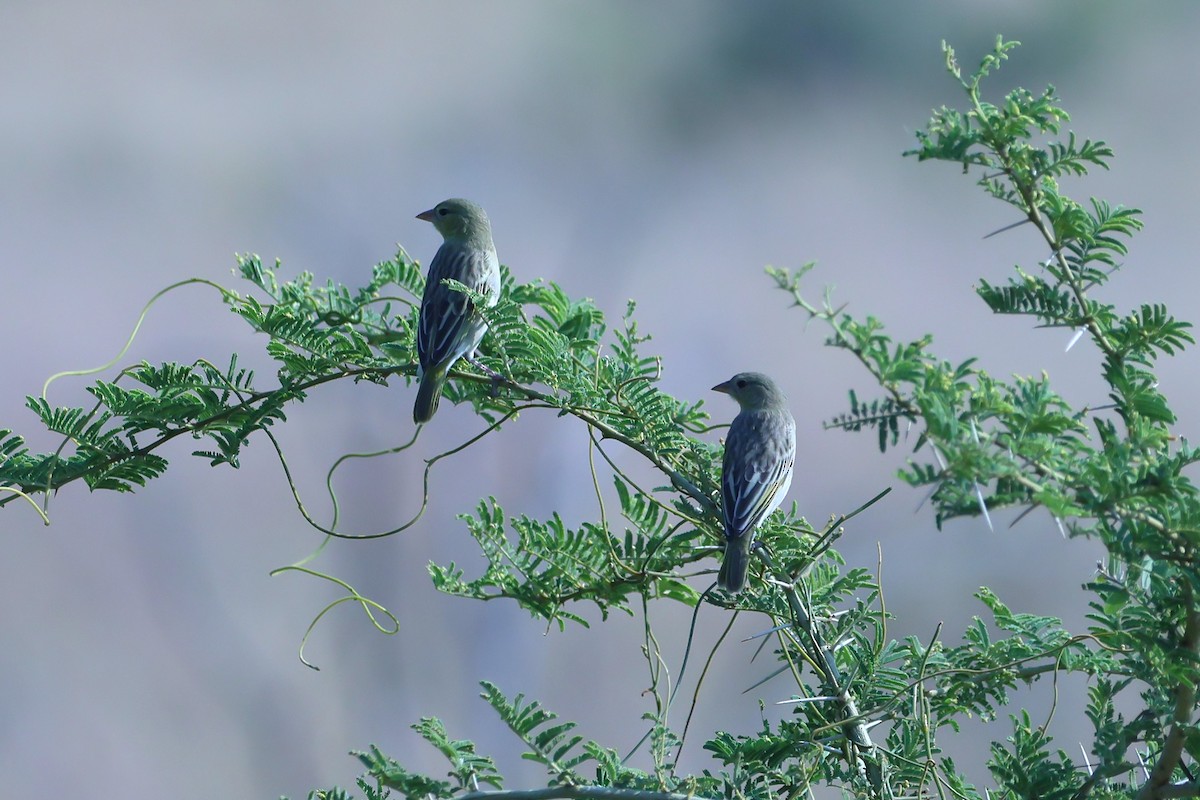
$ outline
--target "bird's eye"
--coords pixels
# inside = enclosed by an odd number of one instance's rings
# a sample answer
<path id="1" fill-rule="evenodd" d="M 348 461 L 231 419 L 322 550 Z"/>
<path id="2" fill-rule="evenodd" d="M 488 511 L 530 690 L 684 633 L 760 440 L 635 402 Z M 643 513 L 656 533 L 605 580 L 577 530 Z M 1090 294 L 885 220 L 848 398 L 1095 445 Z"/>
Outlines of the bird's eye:
<path id="1" fill-rule="evenodd" d="M 448 209 L 442 207 L 437 209 L 438 216 L 445 217 L 449 213 Z"/>
<path id="2" fill-rule="evenodd" d="M 747 384 L 747 380 L 742 379 L 737 381 L 737 387 L 740 389 L 745 388 Z"/>

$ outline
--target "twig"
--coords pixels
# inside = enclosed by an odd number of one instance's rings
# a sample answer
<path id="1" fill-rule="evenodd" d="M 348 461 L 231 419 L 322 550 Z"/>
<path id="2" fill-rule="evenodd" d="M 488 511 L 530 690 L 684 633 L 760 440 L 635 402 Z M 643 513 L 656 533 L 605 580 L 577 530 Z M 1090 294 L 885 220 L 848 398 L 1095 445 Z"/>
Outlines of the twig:
<path id="1" fill-rule="evenodd" d="M 504 790 L 473 792 L 459 796 L 457 800 L 551 800 L 558 798 L 585 800 L 707 800 L 703 796 L 690 793 L 686 794 L 678 793 L 592 786 L 560 785 L 540 789 L 524 790 Z"/>

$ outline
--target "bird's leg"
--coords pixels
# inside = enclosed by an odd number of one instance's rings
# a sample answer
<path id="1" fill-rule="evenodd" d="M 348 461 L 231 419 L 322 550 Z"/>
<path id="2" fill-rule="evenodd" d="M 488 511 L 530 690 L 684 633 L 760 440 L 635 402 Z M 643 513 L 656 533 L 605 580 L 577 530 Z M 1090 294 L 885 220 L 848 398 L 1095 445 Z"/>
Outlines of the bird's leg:
<path id="1" fill-rule="evenodd" d="M 497 397 L 501 383 L 507 382 L 507 378 L 503 375 L 495 371 L 476 360 L 473 352 L 464 356 L 465 360 L 489 376 L 491 380 L 491 397 Z"/>

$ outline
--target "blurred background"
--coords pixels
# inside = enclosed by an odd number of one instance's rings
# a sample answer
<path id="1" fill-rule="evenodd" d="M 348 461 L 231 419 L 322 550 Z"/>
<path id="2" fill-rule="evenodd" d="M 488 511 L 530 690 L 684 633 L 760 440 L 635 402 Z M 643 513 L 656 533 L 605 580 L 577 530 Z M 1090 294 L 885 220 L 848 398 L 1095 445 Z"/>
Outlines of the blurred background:
<path id="1" fill-rule="evenodd" d="M 809 292 L 831 283 L 853 314 L 879 316 L 899 338 L 933 333 L 937 350 L 951 361 L 978 354 L 993 375 L 1048 373 L 1073 402 L 1101 401 L 1094 351 L 1085 343 L 1064 354 L 1068 332 L 1032 330 L 1026 320 L 988 316 L 971 287 L 1046 256 L 1026 229 L 982 240 L 1015 217 L 948 166 L 900 158 L 934 107 L 963 103 L 938 47 L 947 38 L 971 68 L 1001 34 L 1025 43 L 989 85 L 993 100 L 1013 86 L 1057 86 L 1079 135 L 1107 140 L 1118 152 L 1114 169 L 1066 188 L 1144 209 L 1147 226 L 1106 298 L 1123 308 L 1166 299 L 1187 319 L 1200 274 L 1178 263 L 1195 231 L 1198 6 L 1193 3 L 1037 2 L 638 3 L 456 2 L 105 4 L 18 1 L 0 5 L 0 264 L 6 288 L 0 420 L 42 451 L 58 446 L 22 405 L 52 372 L 100 365 L 118 353 L 146 299 L 167 284 L 196 275 L 245 291 L 230 273 L 236 251 L 357 286 L 401 244 L 426 264 L 441 240 L 413 215 L 450 195 L 474 198 L 491 213 L 499 255 L 520 279 L 545 278 L 619 316 L 630 298 L 665 367 L 665 390 L 705 401 L 718 421 L 736 410 L 708 387 L 745 368 L 772 372 L 793 400 L 801 449 L 791 496 L 816 525 L 892 485 L 897 491 L 852 523 L 839 548 L 850 566 L 881 567 L 893 636 L 957 641 L 980 606 L 970 593 L 987 584 L 1018 611 L 1056 614 L 1081 631 L 1098 547 L 1062 539 L 1048 516 L 959 521 L 936 531 L 930 510 L 893 477 L 905 451 L 880 456 L 873 436 L 823 431 L 821 423 L 845 408 L 848 387 L 874 397 L 865 374 L 773 289 L 761 269 L 819 260 Z M 425 565 L 457 561 L 471 576 L 483 565 L 455 514 L 494 494 L 509 511 L 582 520 L 595 515 L 583 428 L 569 421 L 529 414 L 433 473 L 429 511 L 414 529 L 380 542 L 333 542 L 316 563 L 397 613 L 401 633 L 383 637 L 350 605 L 323 618 L 306 649 L 319 673 L 295 657 L 309 620 L 340 593 L 313 578 L 267 572 L 303 557 L 321 541 L 301 520 L 269 443 L 256 439 L 239 470 L 209 468 L 184 441 L 169 446 L 170 471 L 136 495 L 91 494 L 75 483 L 51 500 L 49 529 L 22 503 L 4 508 L 0 576 L 0 780 L 3 796 L 272 797 L 352 781 L 360 766 L 346 751 L 374 743 L 413 766 L 443 774 L 444 764 L 407 726 L 428 714 L 499 759 L 513 789 L 543 781 L 477 694 L 481 678 L 539 699 L 598 741 L 625 751 L 643 734 L 649 681 L 638 618 L 550 632 L 509 603 L 473 604 L 433 593 Z M 400 384 L 327 386 L 291 412 L 280 436 L 306 504 L 327 520 L 322 476 L 337 455 L 399 444 L 411 435 L 412 391 Z M 345 530 L 366 533 L 395 527 L 417 508 L 422 461 L 480 430 L 469 409 L 444 406 L 413 452 L 347 466 L 339 475 Z M 125 360 L 225 361 L 233 350 L 271 382 L 261 346 L 207 288 L 187 287 L 157 304 Z M 792 690 L 782 676 L 742 695 L 774 667 L 736 639 L 756 631 L 746 618 L 721 648 L 700 693 L 681 767 L 718 769 L 699 747 L 713 728 L 751 734 Z M 1192 352 L 1162 365 L 1161 378 L 1185 433 L 1196 430 L 1199 389 Z M 1061 680 L 1051 733 L 1075 759 L 1089 745 L 1080 684 Z M 1007 721 L 970 725 L 943 743 L 981 781 L 988 742 L 1011 732 Z M 695 653 L 672 719 L 681 727 L 700 664 L 728 618 L 712 607 L 701 611 Z M 678 671 L 689 610 L 661 602 L 650 611 L 672 669 Z M 84 379 L 53 384 L 52 403 L 87 405 Z M 1048 716 L 1053 689 L 1048 678 L 1014 698 Z"/>

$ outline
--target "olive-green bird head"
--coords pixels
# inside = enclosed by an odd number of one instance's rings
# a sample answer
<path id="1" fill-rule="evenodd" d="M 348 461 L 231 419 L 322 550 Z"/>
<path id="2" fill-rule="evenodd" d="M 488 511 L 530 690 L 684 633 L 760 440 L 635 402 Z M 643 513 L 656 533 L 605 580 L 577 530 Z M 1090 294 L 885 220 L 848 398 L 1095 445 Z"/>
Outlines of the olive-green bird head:
<path id="1" fill-rule="evenodd" d="M 757 410 L 769 408 L 786 408 L 787 398 L 770 378 L 760 373 L 744 372 L 736 375 L 724 382 L 712 387 L 712 390 L 730 395 L 743 410 Z"/>
<path id="2" fill-rule="evenodd" d="M 461 198 L 453 198 L 442 201 L 433 208 L 416 215 L 416 218 L 430 222 L 447 241 L 455 240 L 470 241 L 490 245 L 491 241 L 490 221 L 485 211 L 475 203 Z"/>

